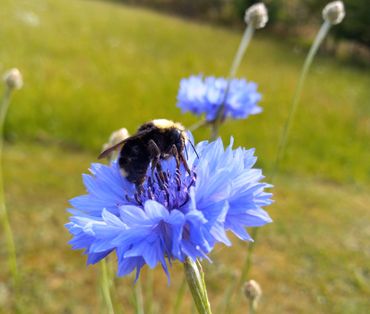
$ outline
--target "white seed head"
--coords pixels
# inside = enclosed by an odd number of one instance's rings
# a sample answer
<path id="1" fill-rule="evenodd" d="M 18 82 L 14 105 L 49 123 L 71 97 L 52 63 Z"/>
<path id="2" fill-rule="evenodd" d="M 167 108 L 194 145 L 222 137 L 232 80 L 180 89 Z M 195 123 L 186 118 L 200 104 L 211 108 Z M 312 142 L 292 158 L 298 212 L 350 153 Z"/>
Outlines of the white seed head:
<path id="1" fill-rule="evenodd" d="M 339 24 L 344 19 L 345 15 L 345 9 L 344 5 L 342 1 L 335 1 L 328 3 L 324 8 L 322 12 L 322 13 L 324 20 L 329 22 L 333 25 Z"/>
<path id="2" fill-rule="evenodd" d="M 5 73 L 3 78 L 5 83 L 8 87 L 10 89 L 20 89 L 23 85 L 23 80 L 21 72 L 16 68 L 12 68 L 14 69 L 11 69 Z"/>
<path id="3" fill-rule="evenodd" d="M 260 285 L 254 280 L 249 280 L 244 284 L 243 289 L 244 294 L 248 300 L 252 303 L 252 307 L 256 310 L 261 296 L 262 296 L 262 291 Z"/>
<path id="4" fill-rule="evenodd" d="M 118 130 L 113 132 L 110 136 L 110 137 L 107 143 L 103 144 L 103 151 L 119 143 L 129 137 L 129 134 L 126 128 L 122 128 Z M 108 155 L 108 159 L 112 159 L 114 158 L 116 154 L 113 152 L 112 152 Z"/>
<path id="5" fill-rule="evenodd" d="M 115 145 L 129 137 L 129 134 L 126 128 L 122 128 L 118 130 L 113 132 L 110 137 L 109 139 L 109 143 L 111 146 Z"/>
<path id="6" fill-rule="evenodd" d="M 268 12 L 266 6 L 262 3 L 256 3 L 248 8 L 245 13 L 245 21 L 248 25 L 252 25 L 255 29 L 259 29 L 264 27 L 268 21 Z"/>

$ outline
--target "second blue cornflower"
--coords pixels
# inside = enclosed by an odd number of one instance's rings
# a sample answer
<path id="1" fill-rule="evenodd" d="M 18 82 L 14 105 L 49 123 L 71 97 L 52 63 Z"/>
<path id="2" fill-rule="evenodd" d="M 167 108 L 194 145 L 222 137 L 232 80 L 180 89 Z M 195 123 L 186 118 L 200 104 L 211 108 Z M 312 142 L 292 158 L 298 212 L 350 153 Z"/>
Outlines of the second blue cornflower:
<path id="1" fill-rule="evenodd" d="M 181 80 L 177 98 L 177 105 L 184 112 L 191 112 L 196 115 L 200 115 L 204 114 L 206 121 L 211 122 L 216 119 L 222 104 L 224 107 L 222 120 L 227 118 L 240 119 L 244 119 L 251 115 L 260 113 L 263 109 L 257 105 L 261 99 L 261 94 L 257 92 L 257 84 L 253 82 L 248 82 L 244 79 L 230 79 L 229 86 L 227 90 L 228 80 L 223 78 L 209 77 L 204 78 L 200 75 L 197 76 L 190 76 L 189 78 Z"/>

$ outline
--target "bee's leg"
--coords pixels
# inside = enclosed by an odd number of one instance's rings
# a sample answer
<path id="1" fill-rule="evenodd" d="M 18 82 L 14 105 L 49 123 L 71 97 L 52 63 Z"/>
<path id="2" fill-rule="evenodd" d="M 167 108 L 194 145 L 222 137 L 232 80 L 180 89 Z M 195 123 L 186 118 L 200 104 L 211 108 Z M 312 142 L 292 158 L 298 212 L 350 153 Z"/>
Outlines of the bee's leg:
<path id="1" fill-rule="evenodd" d="M 180 160 L 178 151 L 176 146 L 174 144 L 172 147 L 172 154 L 174 157 L 176 161 L 176 165 L 179 170 L 180 167 Z"/>
<path id="2" fill-rule="evenodd" d="M 151 165 L 152 177 L 153 175 L 155 170 L 158 163 L 159 163 L 160 157 L 160 150 L 156 144 L 153 140 L 149 140 L 148 145 L 150 155 Z"/>
<path id="3" fill-rule="evenodd" d="M 179 154 L 179 158 L 181 162 L 182 162 L 184 166 L 186 171 L 187 171 L 189 175 L 192 175 L 191 171 L 187 163 L 186 158 L 185 158 L 183 153 L 182 152 Z"/>
<path id="4" fill-rule="evenodd" d="M 163 183 L 167 181 L 166 176 L 165 176 L 160 163 L 158 161 L 156 164 L 157 174 L 158 172 L 159 176 Z"/>
<path id="5" fill-rule="evenodd" d="M 165 180 L 161 165 L 159 161 L 160 161 L 160 157 L 161 153 L 160 150 L 157 145 L 153 140 L 150 140 L 148 143 L 148 147 L 150 152 L 151 162 L 151 166 L 152 176 L 154 179 L 154 170 L 157 169 L 158 174 L 160 178 L 164 183 L 165 181 Z"/>
<path id="6" fill-rule="evenodd" d="M 175 145 L 173 145 L 172 148 L 172 154 L 175 158 L 177 167 L 179 170 L 180 166 L 181 161 L 182 162 L 184 166 L 186 171 L 191 175 L 191 172 L 189 167 L 186 161 L 186 159 L 183 153 L 182 152 L 180 153 Z"/>
<path id="7" fill-rule="evenodd" d="M 144 191 L 142 184 L 143 183 L 135 183 L 135 187 L 138 194 L 141 195 Z"/>

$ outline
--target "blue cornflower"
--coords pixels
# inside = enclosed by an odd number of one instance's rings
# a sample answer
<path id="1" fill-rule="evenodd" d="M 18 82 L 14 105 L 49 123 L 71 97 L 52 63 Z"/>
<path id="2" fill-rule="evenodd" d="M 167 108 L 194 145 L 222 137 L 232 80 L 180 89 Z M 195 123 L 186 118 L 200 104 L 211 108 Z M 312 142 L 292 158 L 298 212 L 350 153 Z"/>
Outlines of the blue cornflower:
<path id="1" fill-rule="evenodd" d="M 109 165 L 91 164 L 91 175 L 83 175 L 83 181 L 88 193 L 70 200 L 72 207 L 70 221 L 66 226 L 73 237 L 70 243 L 74 249 L 84 249 L 88 257 L 87 264 L 94 264 L 115 250 L 118 260 L 118 275 L 122 276 L 130 273 L 136 269 L 138 278 L 141 269 L 146 263 L 151 269 L 160 263 L 168 276 L 168 266 L 173 260 L 185 261 L 186 257 L 193 259 L 207 258 L 217 242 L 231 245 L 225 231 L 230 231 L 243 240 L 252 241 L 245 228 L 261 226 L 272 221 L 270 217 L 261 207 L 271 204 L 271 194 L 264 191 L 270 185 L 259 182 L 263 178 L 261 170 L 252 168 L 256 160 L 253 149 L 247 150 L 242 148 L 232 149 L 232 142 L 225 150 L 221 139 L 210 143 L 202 142 L 195 146 L 199 159 L 191 147 L 187 147 L 188 156 L 187 161 L 190 169 L 190 173 L 181 165 L 177 166 L 174 158 L 161 161 L 162 172 L 148 170 L 146 179 L 142 186 L 138 188 L 128 181 L 121 175 L 118 163 L 114 161 Z"/>
<path id="2" fill-rule="evenodd" d="M 243 79 L 231 79 L 229 89 L 225 100 L 225 94 L 227 86 L 227 80 L 223 78 L 207 77 L 203 79 L 201 75 L 198 76 L 191 76 L 186 79 L 182 79 L 177 97 L 177 105 L 184 112 L 190 111 L 196 115 L 200 115 L 205 114 L 206 120 L 210 122 L 216 119 L 220 107 L 224 102 L 224 113 L 222 119 L 228 118 L 239 119 L 244 119 L 251 115 L 260 113 L 263 109 L 257 105 L 261 99 L 261 95 L 257 91 L 257 84 L 253 82 L 248 82 Z"/>

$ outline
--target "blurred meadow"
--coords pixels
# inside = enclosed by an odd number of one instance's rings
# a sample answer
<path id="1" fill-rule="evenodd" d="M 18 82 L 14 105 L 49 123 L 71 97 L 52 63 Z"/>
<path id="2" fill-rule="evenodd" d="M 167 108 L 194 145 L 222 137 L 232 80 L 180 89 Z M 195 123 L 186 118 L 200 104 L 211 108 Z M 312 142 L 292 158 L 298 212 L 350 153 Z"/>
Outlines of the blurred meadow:
<path id="1" fill-rule="evenodd" d="M 80 173 L 86 173 L 112 131 L 125 126 L 132 134 L 141 123 L 154 118 L 169 118 L 189 126 L 197 120 L 189 114 L 182 116 L 175 104 L 180 79 L 195 74 L 226 76 L 242 33 L 148 10 L 109 2 L 66 0 L 2 0 L 0 6 L 0 74 L 15 66 L 22 71 L 25 83 L 23 89 L 14 94 L 5 125 L 4 167 L 6 200 L 15 239 L 22 284 L 16 306 L 16 313 L 105 313 L 98 286 L 100 266 L 87 266 L 81 251 L 72 251 L 68 243 L 70 236 L 64 226 L 68 219 L 68 199 L 84 193 Z M 251 277 L 259 281 L 263 290 L 260 313 L 368 313 L 370 308 L 370 192 L 370 76 L 368 70 L 325 56 L 319 56 L 315 61 L 307 79 L 280 173 L 273 189 L 275 203 L 267 209 L 275 222 L 260 230 Z M 233 135 L 237 146 L 256 147 L 257 166 L 263 169 L 268 183 L 281 133 L 304 58 L 307 50 L 288 41 L 270 36 L 267 28 L 256 33 L 239 70 L 238 76 L 257 82 L 262 96 L 263 113 L 241 121 L 228 121 L 220 130 L 226 144 Z M 203 261 L 210 299 L 214 313 L 227 313 L 222 302 L 225 291 L 239 273 L 245 258 L 246 244 L 232 237 L 233 247 L 218 246 L 211 255 L 213 264 Z M 151 271 L 146 267 L 140 280 L 148 313 L 171 313 L 183 275 L 182 266 L 175 262 L 171 270 L 171 285 L 159 268 Z M 3 234 L 0 230 L 0 314 L 14 311 L 14 296 L 10 289 L 6 260 L 7 254 Z M 118 313 L 134 313 L 133 278 L 117 278 L 114 299 Z M 187 290 L 181 313 L 190 313 L 192 309 L 191 295 Z M 194 133 L 197 142 L 208 138 L 209 130 L 201 129 Z M 234 313 L 247 313 L 247 304 L 244 300 Z"/>

